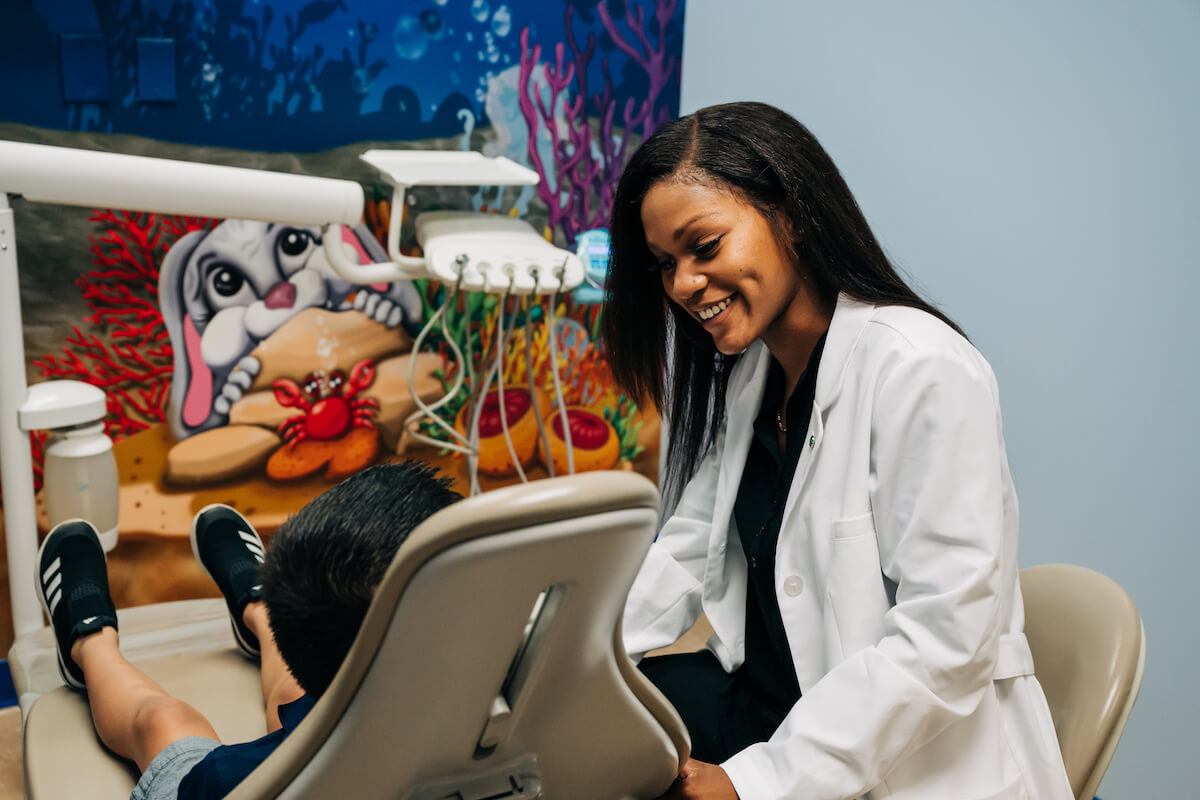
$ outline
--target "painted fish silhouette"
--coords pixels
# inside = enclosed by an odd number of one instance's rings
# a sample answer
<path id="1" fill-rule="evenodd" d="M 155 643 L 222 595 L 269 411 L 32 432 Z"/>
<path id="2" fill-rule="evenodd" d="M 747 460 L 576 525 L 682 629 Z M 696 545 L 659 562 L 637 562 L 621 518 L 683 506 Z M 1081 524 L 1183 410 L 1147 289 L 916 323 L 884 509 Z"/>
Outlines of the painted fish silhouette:
<path id="1" fill-rule="evenodd" d="M 349 12 L 344 0 L 317 0 L 304 5 L 297 17 L 298 30 L 302 30 L 307 27 L 325 21 L 339 9 L 347 13 Z"/>

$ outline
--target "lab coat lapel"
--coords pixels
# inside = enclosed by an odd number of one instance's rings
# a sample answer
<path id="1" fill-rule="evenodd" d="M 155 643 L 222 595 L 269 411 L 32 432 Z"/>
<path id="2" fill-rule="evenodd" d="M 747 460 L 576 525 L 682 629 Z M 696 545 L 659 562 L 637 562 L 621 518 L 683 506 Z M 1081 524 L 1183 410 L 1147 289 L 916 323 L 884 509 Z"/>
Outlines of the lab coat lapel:
<path id="1" fill-rule="evenodd" d="M 818 368 L 817 383 L 809 425 L 805 433 L 806 452 L 799 461 L 784 509 L 783 528 L 789 535 L 779 537 L 776 554 L 776 576 L 789 574 L 798 552 L 807 552 L 810 548 L 801 545 L 810 534 L 799 507 L 821 448 L 827 414 L 844 384 L 849 360 L 874 307 L 854 300 L 841 293 L 838 299 Z M 806 692 L 825 672 L 825 660 L 819 649 L 795 636 L 789 636 L 789 646 L 801 691 Z M 798 625 L 788 626 L 789 630 L 809 630 L 820 629 L 820 604 L 804 604 L 794 611 L 804 617 Z M 820 502 L 819 497 L 810 502 Z"/>
<path id="2" fill-rule="evenodd" d="M 826 342 L 819 367 L 814 399 L 814 414 L 818 409 L 827 410 L 840 392 L 844 382 L 850 357 L 857 345 L 865 326 L 875 311 L 876 307 L 854 299 L 843 293 L 838 296 L 835 309 L 826 338 Z"/>
<path id="3" fill-rule="evenodd" d="M 844 294 L 839 294 L 818 368 L 817 381 L 809 426 L 804 433 L 808 450 L 800 461 L 790 489 L 784 512 L 785 525 L 793 524 L 792 516 L 797 499 L 801 496 L 822 441 L 826 414 L 840 392 L 844 383 L 850 357 L 875 307 L 853 299 Z"/>
<path id="4" fill-rule="evenodd" d="M 839 294 L 819 365 L 813 405 L 809 426 L 804 434 L 808 451 L 800 460 L 797 473 L 793 478 L 784 513 L 785 524 L 789 524 L 794 506 L 806 483 L 823 437 L 825 416 L 844 384 L 849 359 L 874 308 L 851 298 L 844 294 Z"/>

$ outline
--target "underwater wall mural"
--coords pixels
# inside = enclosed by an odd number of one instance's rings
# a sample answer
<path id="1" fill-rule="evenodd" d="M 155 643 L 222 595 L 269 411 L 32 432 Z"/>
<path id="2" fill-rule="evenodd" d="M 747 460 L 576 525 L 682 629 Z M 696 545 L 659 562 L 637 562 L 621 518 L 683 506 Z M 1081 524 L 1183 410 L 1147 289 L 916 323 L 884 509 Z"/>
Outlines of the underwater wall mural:
<path id="1" fill-rule="evenodd" d="M 515 98 L 535 92 L 546 113 L 556 112 L 565 124 L 589 115 L 607 126 L 644 132 L 677 111 L 683 0 L 267 0 L 6 0 L 0 27 L 0 64 L 24 88 L 0 94 L 0 120 L 67 130 L 134 134 L 175 142 L 244 149 L 310 152 L 364 140 L 419 140 L 457 135 L 476 127 L 496 126 L 500 150 L 523 153 L 531 109 L 519 108 Z M 535 74 L 541 51 L 556 68 L 555 74 Z"/>
<path id="2" fill-rule="evenodd" d="M 607 224 L 619 171 L 640 141 L 678 114 L 684 0 L 189 0 L 9 0 L 0 14 L 0 76 L 21 90 L 0 94 L 0 138 L 358 180 L 369 194 L 364 221 L 343 235 L 363 260 L 382 258 L 391 215 L 402 214 L 402 250 L 414 252 L 412 219 L 426 209 L 464 209 L 523 218 L 557 245 L 579 252 L 587 269 L 588 283 L 558 300 L 461 293 L 417 353 L 412 337 L 446 298 L 446 288 L 427 280 L 358 288 L 331 279 L 312 245 L 317 232 L 247 221 L 179 217 L 138 210 L 42 206 L 16 201 L 28 378 L 82 380 L 104 388 L 120 474 L 122 537 L 186 536 L 186 522 L 198 505 L 223 501 L 241 508 L 266 533 L 331 482 L 378 460 L 408 456 L 426 459 L 462 480 L 462 458 L 450 449 L 408 442 L 402 423 L 419 402 L 431 402 L 463 383 L 420 432 L 447 446 L 466 425 L 467 398 L 498 351 L 504 388 L 486 391 L 478 422 L 482 488 L 575 469 L 631 468 L 656 476 L 659 422 L 653 410 L 615 392 L 597 333 L 607 250 Z M 478 151 L 519 161 L 539 174 L 537 186 L 442 188 L 410 191 L 403 209 L 390 208 L 387 190 L 357 156 L 372 147 Z M 221 278 L 221 307 L 186 301 L 179 289 L 203 254 L 239 248 L 269 253 L 277 262 L 236 261 L 237 276 Z M 282 280 L 254 279 L 255 270 L 278 268 Z M 31 443 L 39 465 L 45 435 L 34 435 Z M 510 335 L 496 337 L 497 321 L 506 319 Z M 466 376 L 452 352 L 467 353 Z M 175 585 L 170 597 L 194 594 Z"/>

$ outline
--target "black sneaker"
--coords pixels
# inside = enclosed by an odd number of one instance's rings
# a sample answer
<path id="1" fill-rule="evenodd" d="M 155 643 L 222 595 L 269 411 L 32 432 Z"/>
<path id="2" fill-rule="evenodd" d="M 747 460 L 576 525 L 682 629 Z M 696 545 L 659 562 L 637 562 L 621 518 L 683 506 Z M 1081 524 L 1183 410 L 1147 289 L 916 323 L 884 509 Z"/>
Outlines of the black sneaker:
<path id="1" fill-rule="evenodd" d="M 45 538 L 38 552 L 36 583 L 39 598 L 54 631 L 60 672 L 67 685 L 78 690 L 86 689 L 83 670 L 71 659 L 71 648 L 76 639 L 108 627 L 117 628 L 116 610 L 109 591 L 106 558 L 95 528 L 84 520 L 76 519 L 61 523 L 53 528 Z"/>
<path id="2" fill-rule="evenodd" d="M 258 639 L 243 622 L 243 611 L 248 603 L 262 598 L 262 588 L 258 575 L 258 568 L 264 557 L 264 544 L 248 521 L 232 508 L 221 503 L 204 507 L 194 518 L 191 530 L 191 543 L 195 557 L 225 597 L 235 638 L 243 651 L 254 659 L 260 656 L 260 647 Z"/>

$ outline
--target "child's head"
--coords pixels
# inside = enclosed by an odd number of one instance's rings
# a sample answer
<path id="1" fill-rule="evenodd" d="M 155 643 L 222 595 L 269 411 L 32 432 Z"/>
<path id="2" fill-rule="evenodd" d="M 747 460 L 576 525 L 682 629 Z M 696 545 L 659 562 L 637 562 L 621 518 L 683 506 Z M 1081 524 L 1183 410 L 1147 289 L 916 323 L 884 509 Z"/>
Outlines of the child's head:
<path id="1" fill-rule="evenodd" d="M 373 467 L 356 474 L 313 500 L 281 526 L 272 538 L 261 572 L 264 596 L 275 641 L 284 660 L 302 688 L 316 698 L 325 692 L 353 643 L 374 593 L 401 543 L 427 517 L 461 498 L 431 467 L 414 462 Z"/>

